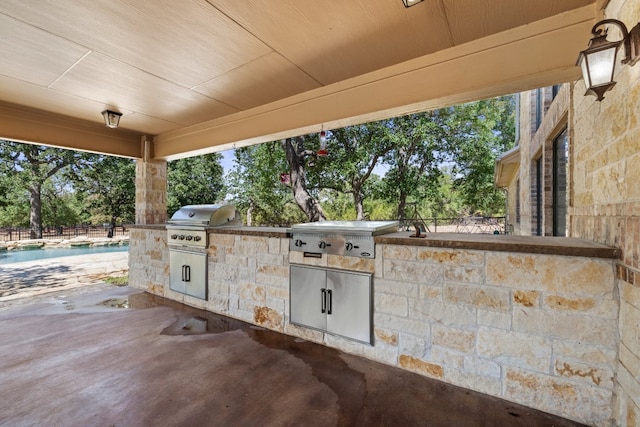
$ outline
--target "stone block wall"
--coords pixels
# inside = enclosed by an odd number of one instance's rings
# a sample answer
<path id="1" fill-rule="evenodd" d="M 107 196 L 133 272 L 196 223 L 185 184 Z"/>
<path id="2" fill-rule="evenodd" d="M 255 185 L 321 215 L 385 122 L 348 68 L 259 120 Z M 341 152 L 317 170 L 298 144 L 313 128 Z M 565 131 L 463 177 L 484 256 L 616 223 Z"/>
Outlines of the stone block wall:
<path id="1" fill-rule="evenodd" d="M 226 315 L 274 330 L 283 332 L 285 328 L 285 313 L 288 313 L 288 298 L 289 274 L 288 267 L 289 239 L 267 237 L 223 234 L 210 234 L 208 251 L 209 259 L 208 277 L 209 289 L 209 299 L 206 303 L 207 310 Z"/>
<path id="2" fill-rule="evenodd" d="M 593 258 L 431 248 L 418 246 L 378 244 L 375 260 L 331 255 L 318 258 L 305 258 L 301 252 L 289 252 L 289 238 L 210 233 L 208 252 L 208 300 L 204 301 L 171 291 L 169 285 L 168 252 L 164 227 L 132 228 L 130 248 L 130 284 L 137 288 L 200 308 L 415 372 L 423 375 L 592 425 L 606 426 L 613 416 L 618 342 L 618 321 L 636 322 L 640 319 L 628 303 L 619 311 L 616 292 L 614 261 Z M 289 263 L 374 273 L 374 346 L 289 323 Z M 627 361 L 635 350 L 633 346 L 620 357 Z M 634 382 L 630 375 L 617 381 Z"/>
<path id="3" fill-rule="evenodd" d="M 156 228 L 141 228 L 135 227 L 130 229 L 129 244 L 129 285 L 156 295 L 164 296 L 169 290 L 169 257 L 167 247 L 167 234 L 164 225 Z"/>
<path id="4" fill-rule="evenodd" d="M 146 161 L 143 159 L 136 159 L 136 175 L 135 182 L 136 190 L 135 211 L 136 224 L 162 224 L 167 222 L 167 161 Z"/>
<path id="5" fill-rule="evenodd" d="M 376 270 L 375 293 L 375 323 L 376 347 L 382 342 L 386 354 L 394 354 L 397 365 L 424 375 L 593 425 L 608 425 L 612 415 L 616 362 L 618 310 L 612 261 L 572 257 L 442 249 L 384 245 Z"/>
<path id="6" fill-rule="evenodd" d="M 572 172 L 573 194 L 570 210 L 571 220 L 571 236 L 584 238 L 618 247 L 622 250 L 622 258 L 616 267 L 620 300 L 619 329 L 619 360 L 616 372 L 616 398 L 615 412 L 616 426 L 640 426 L 640 173 L 640 63 L 630 66 L 617 63 L 614 79 L 617 83 L 605 96 L 604 100 L 598 103 L 593 96 L 584 96 L 584 83 L 581 79 L 575 85 L 572 116 L 573 134 Z M 636 0 L 611 0 L 607 5 L 605 17 L 621 20 L 630 29 L 640 21 L 640 9 Z M 610 27 L 611 39 L 619 40 L 616 28 Z"/>

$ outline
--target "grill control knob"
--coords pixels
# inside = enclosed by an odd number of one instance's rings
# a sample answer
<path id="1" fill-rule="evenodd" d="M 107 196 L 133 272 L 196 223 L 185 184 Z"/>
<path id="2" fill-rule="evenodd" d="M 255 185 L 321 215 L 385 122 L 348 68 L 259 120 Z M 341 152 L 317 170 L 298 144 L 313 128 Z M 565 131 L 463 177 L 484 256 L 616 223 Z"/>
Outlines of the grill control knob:
<path id="1" fill-rule="evenodd" d="M 187 235 L 186 238 L 187 241 L 189 241 L 193 240 L 193 236 L 189 235 Z"/>
<path id="2" fill-rule="evenodd" d="M 301 241 L 303 240 L 298 239 L 296 240 L 295 240 L 294 244 L 296 247 L 300 247 L 307 244 L 306 243 L 306 242 Z"/>
<path id="3" fill-rule="evenodd" d="M 179 235 L 178 238 L 180 240 L 184 240 L 185 238 L 185 236 L 183 235 Z"/>
<path id="4" fill-rule="evenodd" d="M 201 236 L 194 236 L 193 240 L 194 238 L 194 242 L 195 241 L 197 242 L 201 240 Z"/>
<path id="5" fill-rule="evenodd" d="M 347 242 L 345 246 L 346 250 L 349 251 L 353 250 L 354 249 L 358 249 L 359 247 L 350 242 Z"/>
<path id="6" fill-rule="evenodd" d="M 178 235 L 177 234 L 173 234 L 169 237 L 173 240 L 174 240 L 178 238 Z"/>
<path id="7" fill-rule="evenodd" d="M 318 245 L 318 246 L 320 249 L 324 249 L 329 246 L 330 246 L 332 245 L 328 244 L 324 241 L 320 241 Z"/>

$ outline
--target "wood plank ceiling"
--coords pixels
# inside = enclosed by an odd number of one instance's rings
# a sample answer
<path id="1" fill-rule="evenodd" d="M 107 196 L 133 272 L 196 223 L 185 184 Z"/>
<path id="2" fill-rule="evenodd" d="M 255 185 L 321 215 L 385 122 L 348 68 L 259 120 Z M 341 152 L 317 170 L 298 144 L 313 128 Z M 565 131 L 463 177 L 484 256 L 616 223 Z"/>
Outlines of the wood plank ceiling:
<path id="1" fill-rule="evenodd" d="M 155 158 L 170 159 L 385 117 L 575 79 L 579 74 L 574 64 L 578 51 L 587 46 L 589 31 L 605 0 L 427 0 L 407 10 L 399 0 L 186 0 L 178 2 L 166 0 L 67 0 L 45 1 L 3 0 L 0 4 L 0 137 L 133 157 L 142 156 L 141 135 L 153 140 Z M 119 130 L 105 129 L 100 112 L 106 108 L 123 112 Z"/>

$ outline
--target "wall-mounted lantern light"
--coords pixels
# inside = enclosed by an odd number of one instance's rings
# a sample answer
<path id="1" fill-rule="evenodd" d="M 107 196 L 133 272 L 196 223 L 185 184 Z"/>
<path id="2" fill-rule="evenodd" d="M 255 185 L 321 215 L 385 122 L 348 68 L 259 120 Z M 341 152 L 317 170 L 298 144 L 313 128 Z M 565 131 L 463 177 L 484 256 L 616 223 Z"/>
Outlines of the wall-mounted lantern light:
<path id="1" fill-rule="evenodd" d="M 122 113 L 117 112 L 109 110 L 105 110 L 102 112 L 103 118 L 104 116 L 105 125 L 110 128 L 117 128 L 119 125 L 120 118 L 122 115 Z"/>
<path id="2" fill-rule="evenodd" d="M 424 0 L 402 0 L 402 2 L 406 9 L 407 8 L 413 6 L 423 1 Z"/>
<path id="3" fill-rule="evenodd" d="M 625 56 L 622 60 L 622 64 L 634 65 L 640 58 L 640 22 L 629 32 L 626 27 L 621 21 L 613 19 L 605 19 L 595 24 L 592 30 L 593 37 L 590 41 L 587 49 L 580 52 L 577 63 L 581 68 L 587 90 L 585 94 L 594 94 L 600 102 L 604 97 L 604 93 L 613 87 L 616 83 L 613 78 L 618 47 L 622 44 L 624 46 Z M 607 29 L 596 29 L 606 24 L 613 24 L 619 27 L 623 35 L 623 39 L 618 41 L 607 41 Z"/>

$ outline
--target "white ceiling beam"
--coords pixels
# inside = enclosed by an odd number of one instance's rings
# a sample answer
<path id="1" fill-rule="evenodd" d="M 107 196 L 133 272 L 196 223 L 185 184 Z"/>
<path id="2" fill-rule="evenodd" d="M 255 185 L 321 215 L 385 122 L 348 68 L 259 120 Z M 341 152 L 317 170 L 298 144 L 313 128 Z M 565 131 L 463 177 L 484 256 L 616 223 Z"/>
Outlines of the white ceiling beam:
<path id="1" fill-rule="evenodd" d="M 105 126 L 94 123 L 29 109 L 4 103 L 0 105 L 0 138 L 27 143 L 43 145 L 60 148 L 105 154 L 131 158 L 138 158 L 142 156 L 141 143 L 142 134 L 116 129 L 110 129 Z"/>

